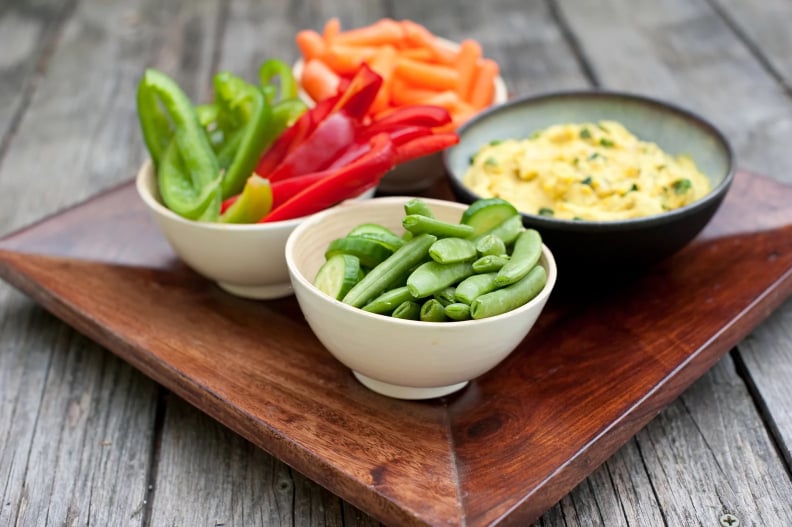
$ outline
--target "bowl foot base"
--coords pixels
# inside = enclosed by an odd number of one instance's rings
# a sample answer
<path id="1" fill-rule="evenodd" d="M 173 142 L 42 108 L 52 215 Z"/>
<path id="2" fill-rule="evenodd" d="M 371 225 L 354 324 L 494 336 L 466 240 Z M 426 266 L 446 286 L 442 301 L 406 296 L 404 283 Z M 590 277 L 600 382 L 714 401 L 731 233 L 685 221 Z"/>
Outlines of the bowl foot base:
<path id="1" fill-rule="evenodd" d="M 465 387 L 468 383 L 468 381 L 446 386 L 434 387 L 413 387 L 396 385 L 373 379 L 357 372 L 353 371 L 354 376 L 365 386 L 373 391 L 393 398 L 414 400 L 436 398 L 451 394 Z"/>
<path id="2" fill-rule="evenodd" d="M 279 284 L 263 286 L 247 286 L 232 284 L 221 282 L 217 282 L 218 286 L 225 291 L 239 297 L 254 299 L 273 299 L 286 297 L 294 293 L 290 282 Z"/>

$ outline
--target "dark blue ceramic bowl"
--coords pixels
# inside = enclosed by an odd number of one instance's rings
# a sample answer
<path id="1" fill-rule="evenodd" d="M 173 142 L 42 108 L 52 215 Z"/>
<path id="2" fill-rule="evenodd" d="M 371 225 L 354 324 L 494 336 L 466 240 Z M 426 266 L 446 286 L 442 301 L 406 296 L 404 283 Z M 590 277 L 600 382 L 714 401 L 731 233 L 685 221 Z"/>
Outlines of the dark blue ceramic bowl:
<path id="1" fill-rule="evenodd" d="M 558 93 L 515 99 L 482 112 L 459 129 L 460 143 L 444 152 L 444 162 L 452 190 L 459 201 L 469 203 L 480 198 L 462 183 L 472 155 L 492 140 L 510 138 L 527 138 L 535 131 L 556 124 L 613 120 L 619 122 L 640 139 L 656 143 L 669 154 L 686 154 L 692 157 L 698 167 L 710 180 L 712 191 L 703 198 L 684 207 L 657 215 L 618 221 L 574 221 L 523 213 L 524 225 L 538 230 L 558 261 L 560 277 L 576 268 L 618 269 L 643 267 L 668 257 L 692 241 L 710 220 L 720 205 L 732 182 L 734 174 L 732 149 L 724 136 L 713 125 L 687 110 L 650 98 L 622 93 L 598 91 Z"/>

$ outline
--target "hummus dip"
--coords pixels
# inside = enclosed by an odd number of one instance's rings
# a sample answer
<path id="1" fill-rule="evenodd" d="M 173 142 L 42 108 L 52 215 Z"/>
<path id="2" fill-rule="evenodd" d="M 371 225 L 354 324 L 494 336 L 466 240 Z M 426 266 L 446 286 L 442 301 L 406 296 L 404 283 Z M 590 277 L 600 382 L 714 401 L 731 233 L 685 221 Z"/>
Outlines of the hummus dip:
<path id="1" fill-rule="evenodd" d="M 684 155 L 672 156 L 664 152 L 658 145 L 640 140 L 616 121 L 601 121 L 597 123 L 567 124 L 555 125 L 535 133 L 529 139 L 493 141 L 475 154 L 463 180 L 464 184 L 481 197 L 498 197 L 507 200 L 524 213 L 544 215 L 571 220 L 608 221 L 628 219 L 658 214 L 684 206 L 701 198 L 710 191 L 710 182 L 697 168 L 693 160 Z"/>

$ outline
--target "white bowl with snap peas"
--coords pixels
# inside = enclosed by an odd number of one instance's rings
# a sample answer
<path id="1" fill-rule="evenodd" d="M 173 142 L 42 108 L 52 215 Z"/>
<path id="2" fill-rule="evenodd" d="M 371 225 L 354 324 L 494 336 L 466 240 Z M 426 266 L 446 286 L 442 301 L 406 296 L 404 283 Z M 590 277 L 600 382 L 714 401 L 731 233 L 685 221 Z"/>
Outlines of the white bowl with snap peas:
<path id="1" fill-rule="evenodd" d="M 534 239 L 525 243 L 539 243 L 538 262 L 531 266 L 530 272 L 541 276 L 541 283 L 531 294 L 530 300 L 505 312 L 500 309 L 491 312 L 486 302 L 474 310 L 472 300 L 462 295 L 479 317 L 459 316 L 465 320 L 432 321 L 405 319 L 365 310 L 377 301 L 382 291 L 376 285 L 370 290 L 362 278 L 338 300 L 315 285 L 317 274 L 326 262 L 326 253 L 333 242 L 366 225 L 382 226 L 400 237 L 404 236 L 405 204 L 413 199 L 409 197 L 389 197 L 357 202 L 349 202 L 311 217 L 296 228 L 287 239 L 285 254 L 293 288 L 301 309 L 310 327 L 329 352 L 350 369 L 360 382 L 375 392 L 401 399 L 424 399 L 444 396 L 462 389 L 468 382 L 492 369 L 518 347 L 536 322 L 556 282 L 557 273 L 555 261 L 548 248 Z M 427 238 L 452 239 L 432 235 L 432 224 L 425 234 L 411 224 L 413 249 L 397 249 L 391 267 L 382 272 L 369 271 L 366 277 L 388 280 L 382 276 L 401 271 L 399 264 L 413 258 L 409 253 L 422 243 L 426 252 L 435 241 Z M 433 199 L 422 199 L 437 221 L 450 225 L 458 224 L 469 205 Z M 434 294 L 425 293 L 437 287 L 431 285 L 433 268 L 419 273 L 415 264 L 426 266 L 430 258 L 426 256 L 409 262 L 412 291 L 427 302 Z M 465 250 L 455 243 L 453 247 L 439 247 L 438 251 L 453 255 Z M 478 232 L 471 240 L 479 240 L 484 237 Z M 451 233 L 465 236 L 464 229 Z M 510 248 L 513 253 L 517 243 L 510 242 Z M 457 300 L 443 303 L 463 303 Z M 451 268 L 442 266 L 444 272 Z"/>

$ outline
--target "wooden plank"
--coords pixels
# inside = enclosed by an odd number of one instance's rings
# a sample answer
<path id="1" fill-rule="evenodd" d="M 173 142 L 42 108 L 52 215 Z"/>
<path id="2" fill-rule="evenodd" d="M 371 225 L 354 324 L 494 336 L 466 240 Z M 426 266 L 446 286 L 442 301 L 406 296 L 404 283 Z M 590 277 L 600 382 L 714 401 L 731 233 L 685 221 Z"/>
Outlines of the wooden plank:
<path id="1" fill-rule="evenodd" d="M 743 363 L 743 373 L 756 397 L 760 408 L 769 418 L 769 427 L 775 438 L 777 447 L 785 458 L 788 471 L 792 465 L 792 408 L 789 403 L 792 399 L 792 386 L 789 381 L 792 377 L 792 302 L 787 302 L 782 308 L 772 315 L 768 321 L 750 335 L 739 347 L 739 358 Z"/>
<path id="2" fill-rule="evenodd" d="M 374 526 L 377 522 L 285 464 L 200 412 L 171 397 L 165 416 L 161 449 L 154 482 L 155 498 L 151 505 L 151 525 L 205 525 L 210 519 L 226 525 L 321 525 Z M 298 57 L 293 35 L 314 21 L 341 14 L 348 23 L 367 19 L 367 9 L 355 9 L 348 3 L 336 10 L 330 2 L 301 4 L 295 13 L 294 3 L 231 1 L 218 20 L 219 33 L 214 67 L 218 71 L 228 71 L 251 80 L 257 79 L 259 65 L 268 58 L 275 57 L 290 63 Z M 190 94 L 197 100 L 210 94 Z M 348 18 L 362 11 L 363 18 Z"/>
<path id="3" fill-rule="evenodd" d="M 722 19 L 705 2 L 627 2 L 594 5 L 561 1 L 559 10 L 583 48 L 587 62 L 605 87 L 637 91 L 670 100 L 698 111 L 724 129 L 733 142 L 740 166 L 751 166 L 789 181 L 790 156 L 782 132 L 792 124 L 792 105 L 779 86 Z M 629 488 L 619 489 L 617 504 L 610 500 L 610 489 L 596 495 L 595 502 L 614 516 L 622 509 L 626 525 L 645 525 L 645 519 L 660 512 L 669 524 L 714 521 L 730 507 L 746 524 L 784 524 L 788 513 L 761 497 L 773 485 L 780 489 L 776 503 L 790 503 L 789 476 L 778 469 L 779 460 L 747 393 L 731 385 L 741 385 L 728 359 L 690 389 L 698 396 L 684 396 L 635 438 L 656 495 L 637 501 L 630 498 Z M 777 373 L 776 377 L 758 376 L 755 381 L 775 403 L 770 411 L 770 422 L 785 422 L 782 409 L 790 397 L 781 390 L 784 364 L 789 364 L 792 348 L 789 339 L 779 341 L 779 327 L 760 326 L 749 341 L 775 342 L 775 359 L 767 362 L 763 354 L 764 371 Z M 760 453 L 758 460 L 747 448 L 736 447 L 721 435 L 700 440 L 687 432 L 706 429 L 721 412 L 712 410 L 712 400 L 744 408 L 737 421 L 728 426 Z M 569 521 L 569 511 L 591 501 L 577 489 L 544 519 L 547 525 L 559 525 L 562 517 L 565 525 L 586 525 L 588 520 Z M 734 474 L 720 469 L 734 459 L 752 469 Z M 611 470 L 612 465 L 631 450 L 630 444 L 599 470 Z M 657 427 L 662 426 L 664 444 L 658 445 Z M 696 467 L 688 471 L 668 471 L 674 467 Z M 772 471 L 773 483 L 765 483 L 766 471 Z M 783 317 L 789 307 L 785 304 L 776 316 Z M 637 503 L 650 509 L 642 512 L 634 510 Z M 640 466 L 631 465 L 642 478 Z M 754 375 L 754 368 L 748 368 L 748 376 Z M 728 385 L 714 380 L 729 379 Z"/>
<path id="4" fill-rule="evenodd" d="M 711 0 L 712 5 L 741 37 L 759 61 L 763 64 L 770 74 L 777 78 L 789 93 L 792 93 L 792 57 L 789 52 L 792 47 L 792 33 L 789 29 L 792 25 L 792 5 L 783 0 L 763 0 L 760 4 L 749 0 Z"/>
<path id="5" fill-rule="evenodd" d="M 0 162 L 0 229 L 5 232 L 74 202 L 120 180 L 128 179 L 143 157 L 135 110 L 135 83 L 146 64 L 153 63 L 184 71 L 184 65 L 173 59 L 184 59 L 195 72 L 202 70 L 192 51 L 174 56 L 180 47 L 172 42 L 163 56 L 158 55 L 159 47 L 175 35 L 189 42 L 203 26 L 212 29 L 212 11 L 200 18 L 200 5 L 191 3 L 198 11 L 187 13 L 183 6 L 146 2 L 112 3 L 87 1 L 73 8 L 77 2 L 20 2 L 3 7 L 0 28 L 4 41 L 0 55 L 3 66 L 0 93 L 4 117 L 12 106 L 25 112 L 18 118 L 0 118 L 0 123 L 14 125 L 14 135 Z M 0 523 L 6 525 L 143 525 L 144 519 L 157 390 L 155 383 L 42 311 L 5 284 L 1 290 L 3 351 L 0 355 L 0 396 L 7 411 L 0 412 Z M 192 50 L 198 49 L 192 41 L 180 46 Z M 30 44 L 31 33 L 41 41 Z M 197 40 L 211 46 L 210 38 Z"/>
<path id="6" fill-rule="evenodd" d="M 74 2 L 61 2 L 54 0 L 37 2 L 36 6 L 26 6 L 21 3 L 11 3 L 0 8 L 0 35 L 3 35 L 3 51 L 0 55 L 0 159 L 8 147 L 16 129 L 29 104 L 40 74 L 38 70 L 45 66 L 50 52 L 57 41 L 61 25 L 74 7 Z"/>

